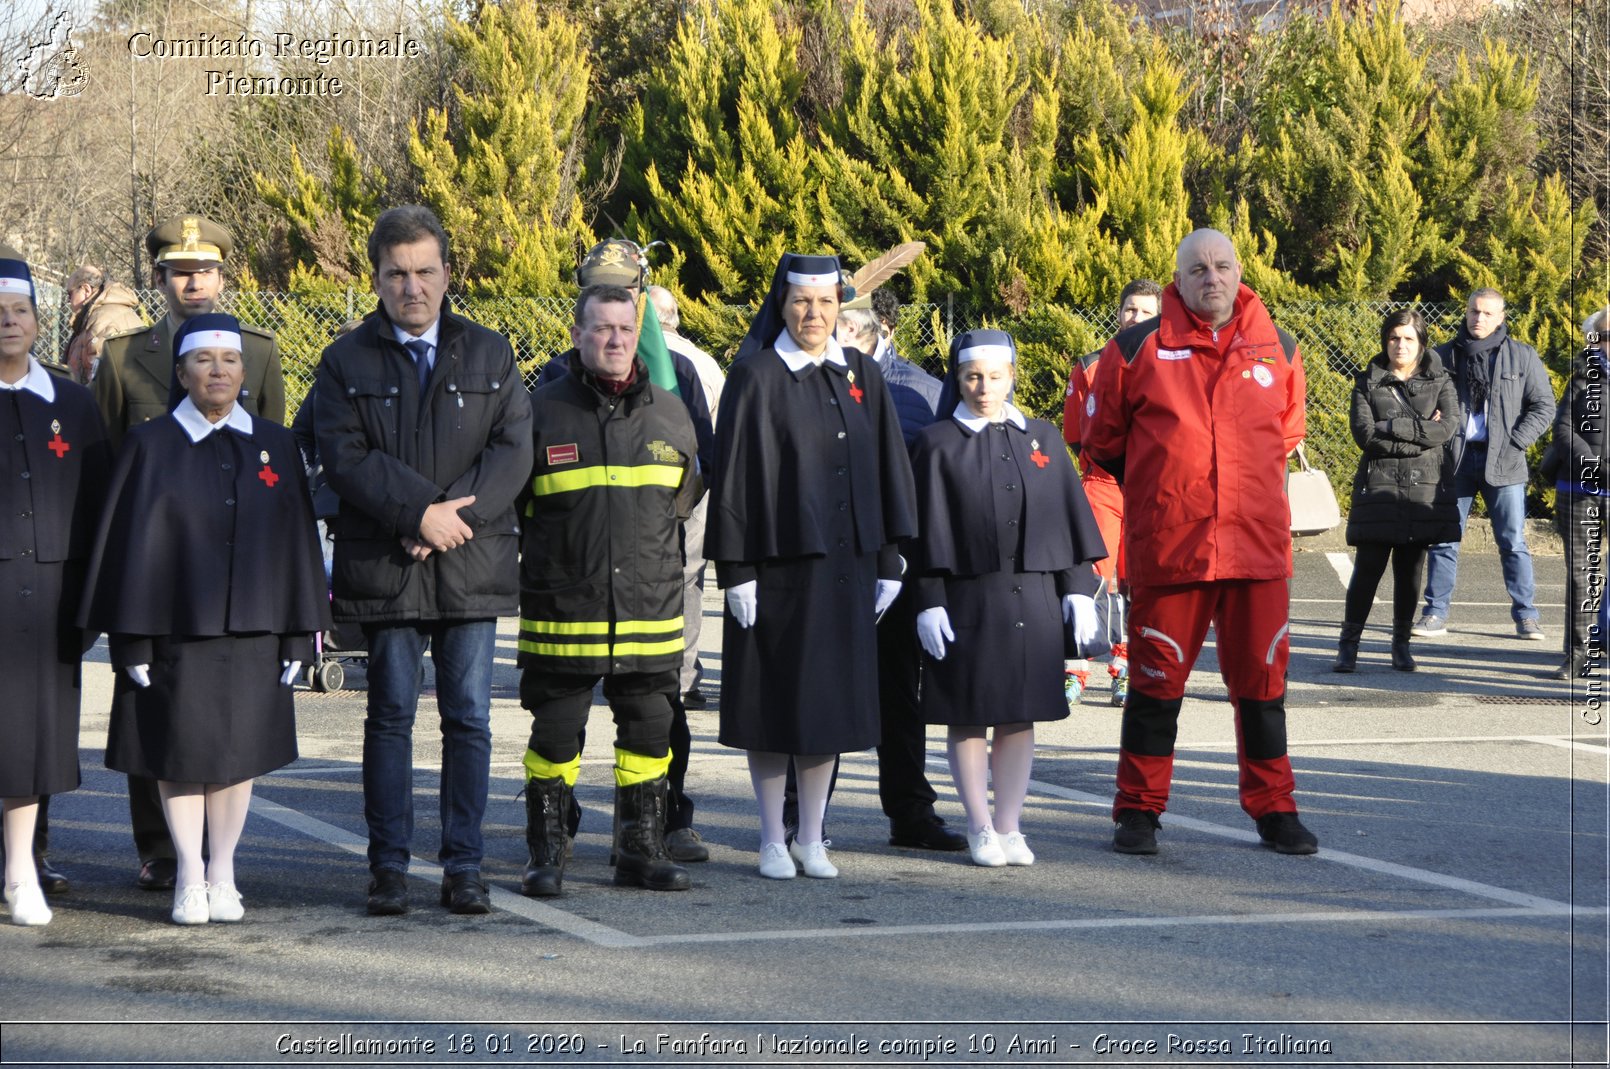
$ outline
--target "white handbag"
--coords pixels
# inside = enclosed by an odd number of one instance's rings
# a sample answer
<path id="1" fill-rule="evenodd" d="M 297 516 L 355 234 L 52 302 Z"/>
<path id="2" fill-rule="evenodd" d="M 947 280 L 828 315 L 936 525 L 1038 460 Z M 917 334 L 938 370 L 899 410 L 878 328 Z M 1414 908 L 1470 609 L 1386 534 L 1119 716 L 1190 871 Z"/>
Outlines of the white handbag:
<path id="1" fill-rule="evenodd" d="M 1290 512 L 1292 533 L 1298 535 L 1313 535 L 1328 531 L 1340 525 L 1342 520 L 1338 502 L 1331 483 L 1325 472 L 1310 465 L 1304 448 L 1300 443 L 1295 454 L 1300 467 L 1297 471 L 1288 472 L 1286 487 Z"/>

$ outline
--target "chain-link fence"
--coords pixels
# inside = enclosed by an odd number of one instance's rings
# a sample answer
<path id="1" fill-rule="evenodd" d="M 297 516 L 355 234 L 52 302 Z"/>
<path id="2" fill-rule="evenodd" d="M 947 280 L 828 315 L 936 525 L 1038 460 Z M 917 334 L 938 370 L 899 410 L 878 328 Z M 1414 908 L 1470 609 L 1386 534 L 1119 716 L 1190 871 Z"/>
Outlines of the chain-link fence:
<path id="1" fill-rule="evenodd" d="M 1345 508 L 1359 454 L 1348 427 L 1353 373 L 1380 350 L 1379 327 L 1386 313 L 1407 308 L 1421 312 L 1434 342 L 1451 336 L 1464 310 L 1458 302 L 1414 303 L 1373 301 L 1271 303 L 1273 320 L 1299 339 L 1308 382 L 1308 451 L 1311 462 L 1328 472 Z M 376 298 L 360 291 L 306 295 L 226 290 L 221 309 L 275 333 L 285 374 L 289 418 L 311 385 L 321 353 L 342 325 L 373 310 Z M 1047 308 L 987 323 L 1011 331 L 1021 350 L 1017 402 L 1030 413 L 1060 424 L 1063 398 L 1074 361 L 1099 347 L 1118 329 L 1114 309 Z M 568 333 L 573 297 L 457 298 L 455 310 L 509 337 L 529 386 L 544 363 L 570 348 Z M 937 376 L 942 374 L 949 337 L 981 323 L 960 301 L 904 305 L 894 339 L 900 352 Z M 747 326 L 752 310 L 745 305 L 684 311 L 683 331 L 726 364 Z M 41 286 L 42 335 L 37 352 L 58 357 L 65 351 L 69 323 L 61 293 Z M 142 313 L 152 322 L 166 311 L 159 290 L 141 291 Z M 1547 488 L 1536 487 L 1527 504 L 1531 516 L 1548 514 Z"/>

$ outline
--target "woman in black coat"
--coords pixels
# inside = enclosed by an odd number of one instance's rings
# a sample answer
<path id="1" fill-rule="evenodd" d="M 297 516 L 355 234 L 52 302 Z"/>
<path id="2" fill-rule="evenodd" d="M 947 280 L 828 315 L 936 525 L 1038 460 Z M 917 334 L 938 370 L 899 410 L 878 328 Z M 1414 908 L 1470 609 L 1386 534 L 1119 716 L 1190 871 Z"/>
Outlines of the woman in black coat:
<path id="1" fill-rule="evenodd" d="M 717 433 L 718 461 L 709 506 L 705 548 L 727 600 L 719 739 L 723 745 L 746 750 L 761 820 L 760 874 L 768 878 L 835 877 L 838 870 L 827 857 L 822 826 L 837 755 L 876 746 L 880 736 L 875 621 L 901 589 L 898 541 L 916 533 L 914 488 L 898 418 L 875 360 L 834 340 L 842 288 L 837 257 L 784 254 L 770 289 L 729 373 Z M 789 763 L 796 770 L 799 792 L 799 831 L 791 849 L 784 846 L 784 792 Z"/>
<path id="2" fill-rule="evenodd" d="M 919 640 L 928 656 L 922 669 L 921 708 L 925 722 L 947 725 L 949 765 L 970 824 L 966 840 L 978 866 L 1029 865 L 1035 861 L 1019 826 L 1033 762 L 1035 721 L 1055 721 L 1070 715 L 1063 691 L 1064 623 L 1086 644 L 1097 632 L 1095 562 L 1108 554 L 1059 431 L 1046 421 L 1028 418 L 1008 401 L 1015 378 L 1015 344 L 1004 331 L 969 331 L 954 338 L 939 420 L 917 435 L 912 460 L 918 493 L 920 537 L 914 544 Z M 991 781 L 994 787 L 993 815 L 988 801 Z"/>
<path id="3" fill-rule="evenodd" d="M 1334 672 L 1355 672 L 1359 643 L 1374 595 L 1390 558 L 1394 582 L 1391 656 L 1394 669 L 1412 672 L 1416 667 L 1408 646 L 1427 546 L 1457 540 L 1461 538 L 1451 459 L 1445 446 L 1459 426 L 1461 417 L 1455 385 L 1434 352 L 1427 348 L 1425 322 L 1418 312 L 1405 310 L 1387 314 L 1381 328 L 1382 351 L 1357 374 L 1352 397 L 1351 431 L 1363 452 L 1355 478 L 1345 539 L 1356 551 Z"/>
<path id="4" fill-rule="evenodd" d="M 209 313 L 186 321 L 174 338 L 177 378 L 186 395 L 171 414 L 131 429 L 119 453 L 91 560 L 82 623 L 108 635 L 116 679 L 105 762 L 116 771 L 155 778 L 179 859 L 172 919 L 179 924 L 239 921 L 244 913 L 235 883 L 234 855 L 248 812 L 253 778 L 289 763 L 297 756 L 291 685 L 313 650 L 312 634 L 329 626 L 328 597 L 302 462 L 290 430 L 249 414 L 237 403 L 244 375 L 239 324 L 230 316 Z M 201 858 L 204 828 L 211 855 Z"/>
<path id="5" fill-rule="evenodd" d="M 71 791 L 79 785 L 78 755 L 82 657 L 88 637 L 74 624 L 85 569 L 110 463 L 110 451 L 102 421 L 89 391 L 63 374 L 52 374 L 30 353 L 39 331 L 31 275 L 25 263 L 9 250 L 0 251 L 0 675 L 6 692 L 0 707 L 0 793 L 5 851 L 4 893 L 13 925 L 46 925 L 53 916 L 43 897 L 32 850 L 40 796 Z"/>

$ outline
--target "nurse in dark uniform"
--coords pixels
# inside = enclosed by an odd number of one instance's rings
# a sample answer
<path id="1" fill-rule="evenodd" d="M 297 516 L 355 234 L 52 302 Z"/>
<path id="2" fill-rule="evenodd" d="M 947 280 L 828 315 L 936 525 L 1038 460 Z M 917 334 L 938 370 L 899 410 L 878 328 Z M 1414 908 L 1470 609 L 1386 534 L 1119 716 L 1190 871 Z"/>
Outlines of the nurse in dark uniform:
<path id="1" fill-rule="evenodd" d="M 726 593 L 719 739 L 724 745 L 746 750 L 761 819 L 760 873 L 768 878 L 835 877 L 821 829 L 837 754 L 874 747 L 880 736 L 875 629 L 878 614 L 899 592 L 901 566 L 895 542 L 915 534 L 915 493 L 898 420 L 876 362 L 855 350 L 843 350 L 833 337 L 842 291 L 838 257 L 785 254 L 727 379 L 717 440 L 718 474 L 710 499 L 706 552 Z M 790 760 L 798 776 L 799 833 L 791 848 L 784 847 L 783 792 Z"/>
<path id="2" fill-rule="evenodd" d="M 92 396 L 65 373 L 49 373 L 30 352 L 39 332 L 34 290 L 28 266 L 10 249 L 0 249 L 0 675 L 6 694 L 0 706 L 0 794 L 5 852 L 4 893 L 13 925 L 46 925 L 53 917 L 42 894 L 32 846 L 40 796 L 70 791 L 79 786 L 78 743 L 81 685 L 80 661 L 87 644 L 74 621 L 110 461 L 110 447 Z"/>
<path id="3" fill-rule="evenodd" d="M 926 653 L 920 704 L 925 722 L 948 726 L 948 761 L 969 822 L 967 838 L 973 861 L 981 866 L 1030 865 L 1034 859 L 1019 826 L 1033 761 L 1034 722 L 1060 720 L 1069 714 L 1061 680 L 1066 628 L 1080 644 L 1095 637 L 1097 574 L 1090 565 L 1108 554 L 1057 427 L 1026 416 L 1009 401 L 1015 378 L 1015 344 L 1005 332 L 979 329 L 956 337 L 951 344 L 951 366 L 939 409 L 944 417 L 920 433 L 913 446 L 921 534 L 914 549 L 919 638 Z M 993 818 L 989 806 L 990 781 L 995 789 Z"/>
<path id="4" fill-rule="evenodd" d="M 248 414 L 237 402 L 243 377 L 239 324 L 227 315 L 209 314 L 188 319 L 174 339 L 177 378 L 186 395 L 171 414 L 131 429 L 120 450 L 91 563 L 83 623 L 108 634 L 117 675 L 106 760 L 110 769 L 157 779 L 165 816 L 179 856 L 172 920 L 180 924 L 239 921 L 245 912 L 235 883 L 234 854 L 247 817 L 253 779 L 297 758 L 291 685 L 313 649 L 312 635 L 329 626 L 327 589 L 303 469 L 292 432 L 275 423 Z M 204 829 L 211 850 L 207 862 L 201 856 Z"/>

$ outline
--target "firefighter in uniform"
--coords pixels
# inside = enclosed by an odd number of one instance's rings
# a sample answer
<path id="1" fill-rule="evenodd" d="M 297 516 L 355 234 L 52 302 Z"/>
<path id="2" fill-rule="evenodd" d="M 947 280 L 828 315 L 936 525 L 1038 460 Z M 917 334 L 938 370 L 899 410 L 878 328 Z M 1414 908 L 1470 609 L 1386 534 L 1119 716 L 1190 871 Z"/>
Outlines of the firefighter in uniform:
<path id="1" fill-rule="evenodd" d="M 1289 654 L 1289 580 L 1292 574 L 1289 514 L 1284 487 L 1286 459 L 1305 435 L 1305 377 L 1295 340 L 1275 327 L 1258 295 L 1241 283 L 1241 269 L 1230 239 L 1213 229 L 1188 234 L 1177 249 L 1174 281 L 1163 293 L 1160 316 L 1122 330 L 1104 349 L 1094 387 L 1094 412 L 1084 434 L 1084 455 L 1119 479 L 1124 489 L 1126 558 L 1133 606 L 1129 622 L 1131 686 L 1123 714 L 1114 816 L 1114 849 L 1121 853 L 1156 854 L 1155 830 L 1168 799 L 1177 726 L 1186 682 L 1211 622 L 1216 628 L 1219 663 L 1234 707 L 1241 806 L 1256 822 L 1263 845 L 1286 854 L 1313 854 L 1318 840 L 1298 819 L 1286 736 L 1285 677 Z"/>
<path id="2" fill-rule="evenodd" d="M 194 317 L 215 311 L 224 286 L 222 266 L 232 250 L 232 235 L 222 226 L 202 216 L 186 215 L 168 219 L 148 232 L 144 244 L 153 261 L 153 276 L 164 297 L 169 312 L 154 325 L 107 338 L 101 360 L 90 386 L 115 450 L 131 428 L 172 411 L 185 396 L 175 373 L 173 340 L 181 325 Z M 136 883 L 141 889 L 155 891 L 173 889 L 177 865 L 175 851 L 160 805 L 155 779 L 133 775 L 128 777 L 130 810 L 134 839 L 141 863 Z M 244 378 L 237 404 L 250 416 L 282 424 L 285 420 L 285 389 L 275 338 L 270 331 L 240 323 Z"/>
<path id="3" fill-rule="evenodd" d="M 664 841 L 673 700 L 678 692 L 683 645 L 682 571 L 678 528 L 702 493 L 694 428 L 681 400 L 652 383 L 637 351 L 636 301 L 623 286 L 601 285 L 584 288 L 575 307 L 569 372 L 532 393 L 535 453 L 532 479 L 523 496 L 520 651 L 522 705 L 533 714 L 533 729 L 525 758 L 528 860 L 520 891 L 532 897 L 558 896 L 572 844 L 567 822 L 580 765 L 579 739 L 599 677 L 616 722 L 614 883 L 660 890 L 687 890 L 690 877 L 668 855 Z"/>

